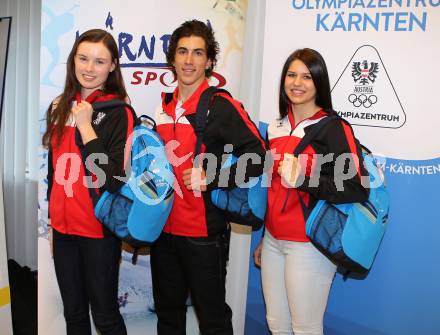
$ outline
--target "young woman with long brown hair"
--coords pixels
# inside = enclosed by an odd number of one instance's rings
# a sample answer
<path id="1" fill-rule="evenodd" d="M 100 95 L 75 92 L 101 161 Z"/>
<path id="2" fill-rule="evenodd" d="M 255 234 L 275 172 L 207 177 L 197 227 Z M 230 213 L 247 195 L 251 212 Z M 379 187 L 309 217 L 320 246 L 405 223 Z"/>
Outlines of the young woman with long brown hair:
<path id="1" fill-rule="evenodd" d="M 91 103 L 117 99 L 126 100 L 127 96 L 120 68 L 117 44 L 112 35 L 103 30 L 94 29 L 85 32 L 77 38 L 68 57 L 66 79 L 63 93 L 53 101 L 47 112 L 47 127 L 43 137 L 43 143 L 49 150 L 48 166 L 49 236 L 53 253 L 54 265 L 63 303 L 67 334 L 75 334 L 82 335 L 91 334 L 91 324 L 88 310 L 90 305 L 95 326 L 101 334 L 126 334 L 126 328 L 117 301 L 119 264 L 121 253 L 121 242 L 104 228 L 94 215 L 94 202 L 103 191 L 116 191 L 122 185 L 122 181 L 114 176 L 124 176 L 124 153 L 127 138 L 132 131 L 135 119 L 132 113 L 123 108 L 110 108 L 94 112 Z"/>

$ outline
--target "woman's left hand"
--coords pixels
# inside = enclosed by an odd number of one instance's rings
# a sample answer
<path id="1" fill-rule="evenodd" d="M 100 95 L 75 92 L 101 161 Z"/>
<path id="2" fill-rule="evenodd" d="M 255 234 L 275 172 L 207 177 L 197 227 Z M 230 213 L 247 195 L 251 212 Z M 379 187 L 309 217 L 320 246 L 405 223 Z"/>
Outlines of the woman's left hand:
<path id="1" fill-rule="evenodd" d="M 282 177 L 283 181 L 290 187 L 295 187 L 296 182 L 299 174 L 300 172 L 300 165 L 298 162 L 298 158 L 291 154 L 285 153 L 283 159 L 279 164 L 278 170 L 278 174 Z"/>
<path id="2" fill-rule="evenodd" d="M 91 126 L 93 109 L 91 104 L 84 100 L 78 104 L 74 105 L 71 110 L 73 116 L 77 127 L 81 130 L 81 128 L 83 128 L 89 125 Z"/>

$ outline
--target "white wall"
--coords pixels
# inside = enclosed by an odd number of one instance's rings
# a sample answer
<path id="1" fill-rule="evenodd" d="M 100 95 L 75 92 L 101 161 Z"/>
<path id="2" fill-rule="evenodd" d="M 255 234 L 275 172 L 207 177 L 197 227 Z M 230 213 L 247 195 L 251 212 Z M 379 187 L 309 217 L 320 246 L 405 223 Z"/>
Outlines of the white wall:
<path id="1" fill-rule="evenodd" d="M 5 225 L 4 216 L 3 193 L 2 178 L 0 178 L 0 323 L 2 326 L 2 334 L 8 335 L 12 335 L 12 320 L 11 316 L 10 293 L 8 274 L 8 267 L 6 251 L 6 246 Z M 3 87 L 8 45 L 10 24 L 11 24 L 11 18 L 5 18 L 0 16 L 0 103 L 2 99 L 1 95 L 3 91 Z M 0 107 L 0 124 L 1 122 L 1 105 Z M 0 165 L 0 177 L 2 174 L 2 169 Z"/>
<path id="2" fill-rule="evenodd" d="M 1 0 L 0 5 L 0 16 L 12 16 L 12 25 L 6 79 L 3 111 L 2 130 L 0 140 L 0 161 L 2 165 L 5 215 L 8 257 L 14 259 L 21 265 L 26 265 L 33 269 L 37 269 L 37 174 L 38 170 L 37 161 L 38 144 L 40 140 L 38 125 L 39 73 L 39 64 L 41 5 L 41 0 Z"/>
<path id="3" fill-rule="evenodd" d="M 244 40 L 244 45 L 239 98 L 258 127 L 258 113 L 260 102 L 261 72 L 264 29 L 265 0 L 251 1 L 248 3 L 248 12 L 246 18 L 246 28 Z M 229 280 L 229 275 L 227 278 L 226 291 L 227 289 L 227 301 L 230 305 L 233 311 L 240 311 L 233 314 L 233 318 L 234 334 L 239 335 L 244 334 L 248 279 L 249 258 L 251 250 L 250 251 L 251 236 L 250 229 L 243 229 L 243 227 L 233 225 L 231 240 L 230 255 L 228 269 L 228 274 L 234 273 L 234 280 Z"/>

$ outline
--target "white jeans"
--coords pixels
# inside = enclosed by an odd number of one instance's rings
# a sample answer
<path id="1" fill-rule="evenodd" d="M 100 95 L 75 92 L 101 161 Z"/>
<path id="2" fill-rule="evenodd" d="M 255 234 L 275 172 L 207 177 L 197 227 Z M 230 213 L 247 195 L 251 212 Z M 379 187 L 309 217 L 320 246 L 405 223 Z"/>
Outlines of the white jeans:
<path id="1" fill-rule="evenodd" d="M 323 335 L 323 318 L 331 285 L 336 271 L 336 266 L 317 250 L 311 243 L 277 240 L 266 230 L 263 242 L 261 263 L 262 283 L 267 312 L 267 321 L 272 334 Z"/>

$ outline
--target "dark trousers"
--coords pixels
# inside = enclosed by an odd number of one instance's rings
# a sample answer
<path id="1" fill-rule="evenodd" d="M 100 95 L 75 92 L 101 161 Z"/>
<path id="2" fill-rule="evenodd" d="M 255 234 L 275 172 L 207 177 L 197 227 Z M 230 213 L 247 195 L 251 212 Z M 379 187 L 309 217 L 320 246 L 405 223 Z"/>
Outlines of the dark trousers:
<path id="1" fill-rule="evenodd" d="M 89 314 L 89 303 L 91 308 L 93 319 L 96 327 L 102 335 L 126 335 L 127 333 L 123 318 L 120 313 L 117 300 L 118 286 L 119 265 L 121 254 L 121 242 L 116 238 L 108 233 L 103 239 L 95 239 L 63 234 L 53 230 L 53 249 L 55 270 L 62 298 L 66 323 L 67 335 L 86 335 L 91 334 L 91 326 Z"/>
<path id="2" fill-rule="evenodd" d="M 225 301 L 225 283 L 229 238 L 226 234 L 213 237 L 199 238 L 184 237 L 163 233 L 151 248 L 151 263 L 154 301 L 158 318 L 157 331 L 159 335 L 177 335 L 186 334 L 186 303 L 189 292 L 198 318 L 201 335 L 233 335 L 232 322 L 232 311 Z"/>

